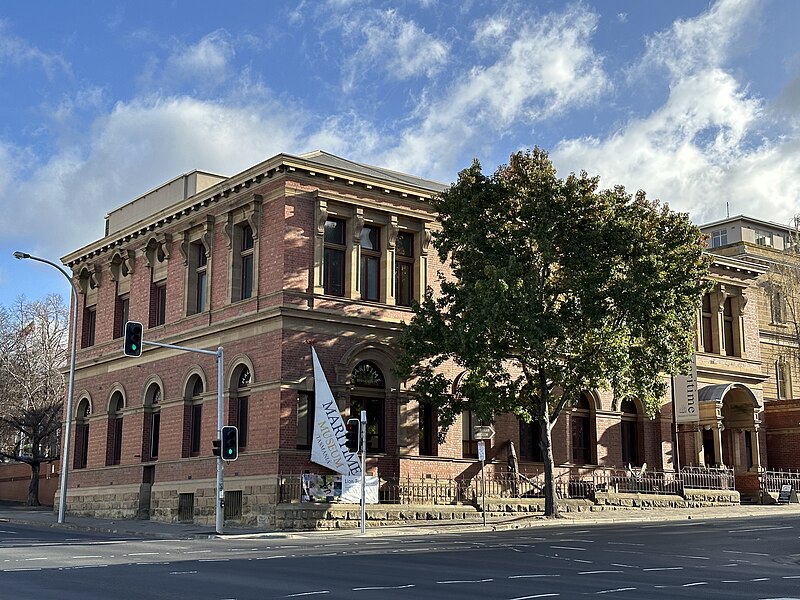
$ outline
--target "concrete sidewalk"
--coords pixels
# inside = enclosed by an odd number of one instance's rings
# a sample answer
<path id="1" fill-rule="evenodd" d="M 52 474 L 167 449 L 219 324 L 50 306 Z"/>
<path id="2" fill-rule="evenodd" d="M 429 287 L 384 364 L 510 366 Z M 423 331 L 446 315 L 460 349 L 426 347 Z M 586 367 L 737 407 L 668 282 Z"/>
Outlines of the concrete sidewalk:
<path id="1" fill-rule="evenodd" d="M 493 530 L 497 531 L 545 526 L 589 525 L 607 523 L 658 522 L 787 516 L 800 519 L 800 504 L 783 505 L 758 505 L 726 506 L 688 509 L 627 509 L 563 513 L 560 519 L 546 519 L 539 515 L 488 515 L 485 529 L 480 518 L 469 521 L 416 521 L 405 524 L 378 525 L 368 521 L 366 534 L 370 536 L 414 535 L 429 533 L 454 533 L 470 531 Z M 52 527 L 164 539 L 178 539 L 218 537 L 212 525 L 168 523 L 146 520 L 114 520 L 80 516 L 67 515 L 64 524 L 57 524 L 57 516 L 50 507 L 33 508 L 16 504 L 0 503 L 0 521 L 44 527 Z M 334 535 L 354 533 L 358 530 L 347 529 L 300 531 L 267 530 L 250 527 L 226 526 L 223 538 L 283 538 Z"/>

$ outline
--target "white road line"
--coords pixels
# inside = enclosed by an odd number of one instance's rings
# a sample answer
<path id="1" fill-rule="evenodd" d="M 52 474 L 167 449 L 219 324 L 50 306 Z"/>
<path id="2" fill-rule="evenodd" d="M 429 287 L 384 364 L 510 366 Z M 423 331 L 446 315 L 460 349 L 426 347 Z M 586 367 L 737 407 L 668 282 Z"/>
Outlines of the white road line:
<path id="1" fill-rule="evenodd" d="M 779 530 L 792 529 L 792 526 L 766 526 L 762 527 L 754 527 L 750 528 L 742 529 L 729 530 L 728 533 L 750 532 L 763 531 L 770 531 Z"/>
<path id="2" fill-rule="evenodd" d="M 483 583 L 495 581 L 492 577 L 487 579 L 477 580 L 458 580 L 438 581 L 435 583 L 440 584 L 460 584 Z"/>
<path id="3" fill-rule="evenodd" d="M 287 555 L 278 555 L 278 556 L 258 557 L 254 560 L 267 560 L 274 559 L 287 558 Z"/>
<path id="4" fill-rule="evenodd" d="M 723 553 L 729 553 L 745 555 L 760 556 L 771 556 L 767 553 L 761 553 L 749 552 L 737 551 L 723 550 Z"/>
<path id="5" fill-rule="evenodd" d="M 581 551 L 585 551 L 588 549 L 577 547 L 557 546 L 550 546 L 551 549 L 557 549 L 572 550 Z"/>
<path id="6" fill-rule="evenodd" d="M 576 559 L 572 559 L 573 561 L 574 562 L 588 564 L 593 564 L 593 562 L 589 560 Z"/>
<path id="7" fill-rule="evenodd" d="M 585 575 L 604 574 L 619 573 L 623 573 L 623 571 L 619 570 L 597 570 L 593 571 L 586 571 L 578 572 L 578 575 Z"/>
<path id="8" fill-rule="evenodd" d="M 522 575 L 513 575 L 508 577 L 508 579 L 529 578 L 534 578 L 557 577 L 561 576 L 558 574 L 524 574 Z"/>
<path id="9" fill-rule="evenodd" d="M 197 571 L 175 571 L 168 574 L 173 575 L 179 575 L 192 574 L 196 574 L 199 572 Z"/>
<path id="10" fill-rule="evenodd" d="M 284 596 L 287 598 L 307 596 L 315 595 L 328 594 L 331 592 L 328 590 L 321 590 L 319 591 L 315 591 L 299 593 L 291 594 Z"/>
<path id="11" fill-rule="evenodd" d="M 73 556 L 70 558 L 75 559 L 94 558 L 104 558 L 100 555 L 81 555 L 79 556 Z"/>
<path id="12" fill-rule="evenodd" d="M 638 568 L 638 566 L 634 565 L 623 564 L 617 563 L 612 563 L 611 566 L 627 568 Z"/>
<path id="13" fill-rule="evenodd" d="M 604 594 L 613 593 L 636 590 L 638 588 L 632 587 L 628 587 L 624 588 L 619 588 L 607 590 L 597 591 L 596 594 Z"/>
<path id="14" fill-rule="evenodd" d="M 768 581 L 771 579 L 769 578 L 755 578 L 750 580 L 752 582 Z"/>
<path id="15" fill-rule="evenodd" d="M 669 567 L 649 568 L 645 568 L 641 570 L 645 571 L 660 571 L 679 570 L 683 570 L 683 567 Z"/>
<path id="16" fill-rule="evenodd" d="M 635 546 L 644 546 L 644 544 L 642 543 L 638 543 L 618 542 L 608 542 L 609 545 L 614 545 Z"/>
<path id="17" fill-rule="evenodd" d="M 139 553 L 130 553 L 122 555 L 124 556 L 145 556 L 154 555 L 158 555 L 161 553 L 155 552 L 141 552 Z"/>
<path id="18" fill-rule="evenodd" d="M 544 593 L 546 594 L 541 594 L 519 597 L 513 598 L 509 600 L 529 600 L 539 598 L 552 597 L 556 597 L 561 595 L 557 593 Z"/>
<path id="19" fill-rule="evenodd" d="M 352 591 L 362 591 L 383 590 L 406 589 L 415 587 L 415 584 L 405 584 L 407 585 L 391 586 L 381 586 L 367 587 L 353 588 Z"/>
<path id="20" fill-rule="evenodd" d="M 209 553 L 213 552 L 210 550 L 196 550 L 194 551 L 186 551 L 182 553 L 185 554 L 191 554 L 205 553 Z"/>
<path id="21" fill-rule="evenodd" d="M 800 579 L 800 575 L 796 575 L 794 576 L 782 576 L 783 579 Z"/>
<path id="22" fill-rule="evenodd" d="M 722 583 L 740 583 L 740 581 L 738 580 L 722 580 Z"/>
<path id="23" fill-rule="evenodd" d="M 691 587 L 703 585 L 708 585 L 708 582 L 692 582 L 694 583 L 683 584 L 682 587 Z"/>
<path id="24" fill-rule="evenodd" d="M 710 558 L 706 556 L 702 556 L 682 555 L 675 555 L 680 558 L 685 558 L 699 560 L 710 560 Z"/>
<path id="25" fill-rule="evenodd" d="M 28 561 L 50 560 L 46 557 L 37 557 L 33 558 L 21 559 L 17 560 L 20 562 Z"/>
<path id="26" fill-rule="evenodd" d="M 639 528 L 645 529 L 652 528 L 665 528 L 688 527 L 692 527 L 705 524 L 705 522 L 698 521 L 696 522 L 693 521 L 692 523 L 674 523 L 655 525 L 644 525 Z"/>
<path id="27" fill-rule="evenodd" d="M 198 562 L 228 562 L 231 560 L 226 558 L 224 559 L 199 559 Z"/>

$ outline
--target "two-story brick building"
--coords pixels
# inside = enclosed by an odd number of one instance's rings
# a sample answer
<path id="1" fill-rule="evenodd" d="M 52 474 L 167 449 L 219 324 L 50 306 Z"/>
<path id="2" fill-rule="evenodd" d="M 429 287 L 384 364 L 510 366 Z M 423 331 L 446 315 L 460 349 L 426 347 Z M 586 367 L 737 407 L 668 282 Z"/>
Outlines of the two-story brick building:
<path id="1" fill-rule="evenodd" d="M 139 359 L 122 356 L 122 339 L 125 320 L 142 321 L 145 340 L 209 350 L 224 347 L 225 421 L 239 427 L 240 458 L 225 468 L 226 489 L 245 520 L 266 520 L 280 497 L 280 476 L 325 470 L 309 461 L 315 385 L 307 340 L 313 340 L 337 402 L 346 416 L 366 409 L 370 436 L 368 470 L 384 478 L 415 477 L 463 478 L 475 474 L 477 449 L 471 414 L 466 412 L 440 443 L 435 410 L 416 404 L 392 373 L 400 324 L 412 316 L 411 306 L 444 268 L 430 242 L 438 223 L 428 200 L 446 187 L 442 184 L 317 152 L 299 156 L 280 154 L 229 178 L 197 171 L 177 178 L 108 214 L 105 237 L 62 258 L 81 288 L 73 439 L 67 510 L 101 515 L 213 521 L 215 467 L 211 441 L 217 437 L 216 361 L 212 357 L 148 345 Z M 556 424 L 554 457 L 563 472 L 580 474 L 598 466 L 648 465 L 669 470 L 678 465 L 731 465 L 746 474 L 766 462 L 765 439 L 761 433 L 765 374 L 760 354 L 758 313 L 761 266 L 732 257 L 717 256 L 712 270 L 717 284 L 698 313 L 699 345 L 697 368 L 701 405 L 700 421 L 674 428 L 670 398 L 657 419 L 648 421 L 636 400 L 617 402 L 607 390 L 586 390 Z M 491 467 L 501 470 L 514 443 L 522 472 L 535 472 L 542 467 L 536 427 L 507 414 L 496 418 Z"/>

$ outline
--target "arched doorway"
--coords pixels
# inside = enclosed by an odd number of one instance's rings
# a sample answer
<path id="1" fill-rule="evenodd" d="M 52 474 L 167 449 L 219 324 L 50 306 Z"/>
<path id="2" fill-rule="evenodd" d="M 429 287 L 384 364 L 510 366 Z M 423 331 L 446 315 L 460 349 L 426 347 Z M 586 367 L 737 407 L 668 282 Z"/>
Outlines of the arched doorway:
<path id="1" fill-rule="evenodd" d="M 702 463 L 708 466 L 724 466 L 735 469 L 737 480 L 743 473 L 756 472 L 760 466 L 760 446 L 758 438 L 761 405 L 751 389 L 744 384 L 735 383 L 706 386 L 699 390 L 701 413 L 700 429 L 702 438 Z"/>

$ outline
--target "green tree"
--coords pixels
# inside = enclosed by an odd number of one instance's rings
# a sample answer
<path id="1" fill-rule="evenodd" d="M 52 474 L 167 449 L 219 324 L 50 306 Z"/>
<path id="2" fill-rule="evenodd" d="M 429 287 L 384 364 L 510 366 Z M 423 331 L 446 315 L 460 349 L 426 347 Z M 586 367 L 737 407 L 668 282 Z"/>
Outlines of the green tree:
<path id="1" fill-rule="evenodd" d="M 538 421 L 541 428 L 545 478 L 545 515 L 557 516 L 551 429 L 562 411 L 582 390 L 596 388 L 612 389 L 617 400 L 637 396 L 652 417 L 659 408 L 667 388 L 663 375 L 687 372 L 693 349 L 696 308 L 707 285 L 708 262 L 703 253 L 702 233 L 683 215 L 637 193 L 633 198 L 622 186 L 600 191 L 598 178 L 582 173 L 559 180 L 546 152 L 538 149 L 516 153 L 490 177 L 484 175 L 478 162 L 461 172 L 457 182 L 433 201 L 442 227 L 433 240 L 440 257 L 452 269 L 452 278 L 439 273 L 441 292 L 435 296 L 430 288 L 401 336 L 397 373 L 409 382 L 419 401 L 438 406 L 442 436 L 464 410 L 472 410 L 479 419 L 490 419 L 497 414 L 512 413 L 527 422 Z M 445 366 L 464 372 L 457 388 L 443 372 Z"/>
<path id="2" fill-rule="evenodd" d="M 26 463 L 32 468 L 27 503 L 32 506 L 39 506 L 39 474 L 41 465 L 59 460 L 59 442 L 64 392 L 64 378 L 60 371 L 66 362 L 68 317 L 63 301 L 59 295 L 50 295 L 40 301 L 28 302 L 22 297 L 9 309 L 0 306 L 0 458 Z"/>

